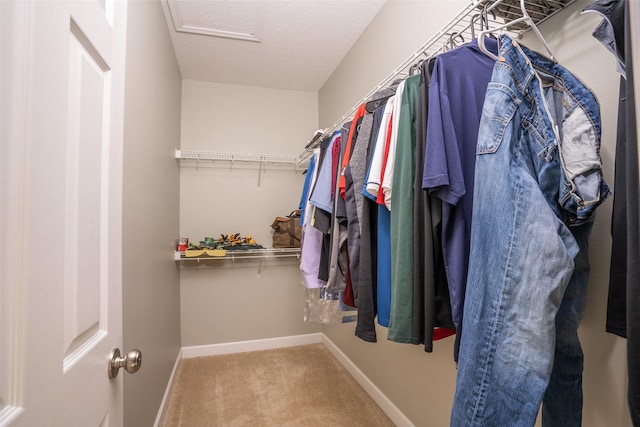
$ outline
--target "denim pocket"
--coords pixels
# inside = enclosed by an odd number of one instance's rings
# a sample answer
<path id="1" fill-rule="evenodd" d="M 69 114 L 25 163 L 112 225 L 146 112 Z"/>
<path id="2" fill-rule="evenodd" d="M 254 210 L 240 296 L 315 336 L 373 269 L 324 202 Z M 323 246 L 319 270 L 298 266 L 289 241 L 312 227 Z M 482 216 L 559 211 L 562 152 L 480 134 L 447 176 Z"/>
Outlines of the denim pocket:
<path id="1" fill-rule="evenodd" d="M 476 154 L 488 154 L 495 153 L 499 147 L 510 124 L 514 114 L 518 107 L 521 101 L 510 87 L 501 83 L 492 82 L 488 84 L 486 93 L 478 136 L 477 148 Z"/>

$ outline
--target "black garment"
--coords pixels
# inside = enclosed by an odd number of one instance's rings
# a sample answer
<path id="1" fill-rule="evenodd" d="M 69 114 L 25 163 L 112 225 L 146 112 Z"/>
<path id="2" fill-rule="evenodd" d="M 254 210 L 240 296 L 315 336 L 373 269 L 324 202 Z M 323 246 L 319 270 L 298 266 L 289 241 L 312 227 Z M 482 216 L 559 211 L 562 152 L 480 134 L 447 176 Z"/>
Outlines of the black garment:
<path id="1" fill-rule="evenodd" d="M 626 81 L 621 76 L 620 81 L 620 97 L 618 107 L 617 143 L 615 157 L 615 175 L 611 232 L 613 240 L 611 255 L 608 302 L 607 308 L 606 331 L 624 338 L 627 338 L 626 322 L 627 242 L 626 205 L 627 207 L 626 186 L 627 162 L 626 153 L 627 149 L 626 102 Z"/>
<path id="2" fill-rule="evenodd" d="M 378 222 L 377 209 L 377 203 L 364 196 L 361 229 L 359 268 L 358 303 L 358 314 L 355 335 L 365 341 L 370 342 L 376 342 L 375 318 L 377 314 L 377 226 Z M 373 154 L 376 137 L 380 128 L 384 104 L 374 111 L 372 131 L 367 152 L 367 165 L 369 165 Z M 361 188 L 354 191 L 362 191 Z"/>
<path id="3" fill-rule="evenodd" d="M 377 337 L 375 325 L 375 318 L 377 314 L 377 235 L 378 213 L 377 203 L 365 197 L 363 201 L 362 230 L 360 251 L 359 278 L 359 294 L 357 323 L 355 330 L 355 336 L 367 342 L 377 342 Z"/>
<path id="4" fill-rule="evenodd" d="M 620 82 L 618 112 L 617 137 L 615 160 L 615 177 L 612 221 L 611 225 L 612 243 L 606 325 L 606 331 L 627 338 L 626 313 L 627 257 L 627 183 L 627 110 L 626 81 L 622 76 Z M 595 12 L 604 18 L 594 31 L 593 36 L 601 42 L 615 56 L 617 61 L 624 63 L 625 51 L 624 17 L 625 11 L 625 2 L 618 0 L 599 0 L 586 7 L 584 12 Z"/>
<path id="5" fill-rule="evenodd" d="M 607 48 L 616 55 L 616 60 L 623 62 L 626 73 L 626 81 L 621 79 L 620 90 L 615 167 L 614 202 L 612 221 L 612 250 L 606 331 L 627 338 L 628 386 L 628 402 L 633 426 L 640 427 L 640 227 L 638 154 L 632 54 L 630 32 L 629 4 L 624 0 L 598 0 L 584 9 L 597 12 L 605 18 L 594 32 L 594 36 L 602 41 L 600 35 L 613 33 L 613 40 L 608 40 Z"/>
<path id="6" fill-rule="evenodd" d="M 423 343 L 425 352 L 433 352 L 433 325 L 432 306 L 433 296 L 431 291 L 433 287 L 431 271 L 433 267 L 431 224 L 430 196 L 421 186 L 424 160 L 428 102 L 428 81 L 431 75 L 424 61 L 420 67 L 420 82 L 418 88 L 418 101 L 415 125 L 415 162 L 416 166 L 413 185 L 414 189 L 413 227 L 414 231 L 413 250 L 414 254 L 413 271 L 413 304 L 412 343 L 417 344 Z"/>
<path id="7" fill-rule="evenodd" d="M 449 293 L 444 266 L 441 242 L 441 199 L 431 197 L 427 191 L 422 188 L 423 171 L 422 167 L 417 167 L 414 179 L 414 223 L 415 237 L 414 242 L 414 298 L 413 339 L 415 344 L 424 343 L 426 352 L 433 352 L 433 332 L 435 327 L 443 327 L 454 329 L 451 312 Z M 416 149 L 415 153 L 416 165 L 424 165 L 426 134 L 428 107 L 428 88 L 435 60 L 431 59 L 420 64 L 421 79 L 419 89 L 419 96 L 416 126 Z"/>
<path id="8" fill-rule="evenodd" d="M 626 109 L 627 119 L 626 157 L 627 165 L 626 171 L 627 255 L 627 281 L 626 285 L 627 295 L 627 351 L 629 384 L 628 389 L 629 405 L 633 426 L 640 427 L 640 220 L 639 197 L 640 188 L 638 166 L 638 151 L 636 121 L 636 113 L 634 97 L 633 61 L 631 48 L 629 6 L 625 4 L 625 57 L 627 77 L 626 92 L 627 105 Z"/>
<path id="9" fill-rule="evenodd" d="M 627 156 L 627 111 L 626 80 L 621 77 L 620 82 L 618 112 L 617 139 L 615 159 L 615 181 L 611 230 L 613 240 L 611 256 L 606 326 L 606 331 L 627 338 L 626 315 L 627 259 L 627 165 L 628 161 Z M 615 57 L 619 63 L 625 64 L 625 1 L 617 0 L 598 0 L 585 8 L 582 12 L 594 12 L 604 18 L 593 32 L 593 36 L 603 44 Z"/>

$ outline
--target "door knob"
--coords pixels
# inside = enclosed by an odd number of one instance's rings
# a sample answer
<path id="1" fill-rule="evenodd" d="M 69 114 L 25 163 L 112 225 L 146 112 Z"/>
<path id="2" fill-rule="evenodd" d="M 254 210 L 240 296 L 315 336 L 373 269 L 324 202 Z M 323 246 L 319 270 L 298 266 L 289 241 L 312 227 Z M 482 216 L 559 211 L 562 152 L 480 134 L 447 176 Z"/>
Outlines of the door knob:
<path id="1" fill-rule="evenodd" d="M 124 367 L 127 372 L 132 374 L 136 372 L 140 369 L 142 361 L 142 355 L 140 350 L 136 349 L 131 350 L 122 358 L 118 348 L 114 348 L 110 353 L 108 365 L 108 375 L 111 380 L 116 377 L 121 367 Z"/>

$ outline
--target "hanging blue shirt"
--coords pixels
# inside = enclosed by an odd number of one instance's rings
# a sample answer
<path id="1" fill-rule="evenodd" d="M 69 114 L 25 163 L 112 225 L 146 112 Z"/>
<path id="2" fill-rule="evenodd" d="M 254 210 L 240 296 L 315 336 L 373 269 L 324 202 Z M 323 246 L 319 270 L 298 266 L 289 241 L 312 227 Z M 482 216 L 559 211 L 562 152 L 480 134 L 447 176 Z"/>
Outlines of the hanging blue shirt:
<path id="1" fill-rule="evenodd" d="M 300 218 L 300 224 L 302 225 L 304 224 L 305 210 L 307 203 L 309 193 L 311 184 L 311 180 L 315 169 L 316 157 L 314 153 L 310 159 L 309 165 L 307 169 L 301 197 L 299 207 L 301 213 Z"/>
<path id="2" fill-rule="evenodd" d="M 311 190 L 310 203 L 330 214 L 333 212 L 333 200 L 331 191 L 332 185 L 332 179 L 333 169 L 331 152 L 336 141 L 340 136 L 340 132 L 335 132 L 331 140 L 321 165 L 319 165 L 318 175 L 316 181 L 314 189 Z"/>

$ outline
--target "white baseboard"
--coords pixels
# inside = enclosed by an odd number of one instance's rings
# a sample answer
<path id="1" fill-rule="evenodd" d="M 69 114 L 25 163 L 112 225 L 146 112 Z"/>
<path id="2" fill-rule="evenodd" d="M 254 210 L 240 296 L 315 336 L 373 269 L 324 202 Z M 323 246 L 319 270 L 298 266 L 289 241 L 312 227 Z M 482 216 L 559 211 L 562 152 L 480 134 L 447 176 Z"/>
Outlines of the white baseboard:
<path id="1" fill-rule="evenodd" d="M 309 334 L 249 341 L 185 347 L 182 348 L 174 365 L 154 426 L 158 427 L 163 415 L 165 404 L 168 398 L 179 361 L 184 358 L 200 357 L 271 349 L 310 344 L 321 343 L 328 349 L 386 414 L 398 427 L 415 427 L 414 425 L 380 389 L 323 333 Z"/>
<path id="2" fill-rule="evenodd" d="M 163 396 L 153 427 L 159 427 L 163 417 L 164 413 L 164 409 L 166 405 L 174 380 L 175 375 L 180 361 L 183 357 L 183 350 L 181 349 L 177 357 L 175 362 Z"/>
<path id="3" fill-rule="evenodd" d="M 266 339 L 247 341 L 197 346 L 183 347 L 182 352 L 183 358 L 187 358 L 218 355 L 263 350 L 318 343 L 322 343 L 322 333 L 315 333 L 311 334 L 281 337 Z"/>
<path id="4" fill-rule="evenodd" d="M 325 346 L 344 367 L 393 422 L 397 427 L 416 427 L 385 394 L 356 366 L 326 335 L 322 334 L 322 342 Z"/>

